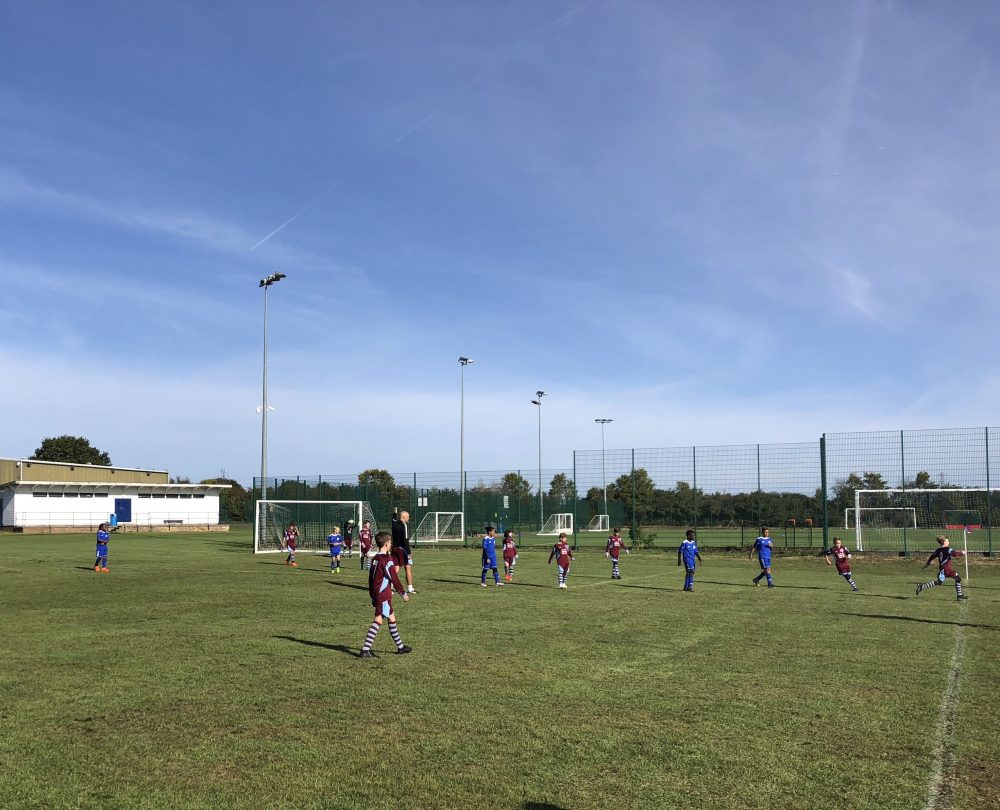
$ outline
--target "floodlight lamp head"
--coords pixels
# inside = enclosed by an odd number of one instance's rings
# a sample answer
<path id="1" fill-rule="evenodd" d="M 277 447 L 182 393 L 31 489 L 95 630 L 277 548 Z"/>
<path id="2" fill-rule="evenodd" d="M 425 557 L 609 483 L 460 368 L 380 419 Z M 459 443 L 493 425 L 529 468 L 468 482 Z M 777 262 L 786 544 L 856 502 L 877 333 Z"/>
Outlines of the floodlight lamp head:
<path id="1" fill-rule="evenodd" d="M 475 361 L 469 358 L 465 357 L 459 357 L 458 362 L 463 366 L 474 363 Z"/>
<path id="2" fill-rule="evenodd" d="M 531 404 L 538 406 L 539 406 L 541 405 L 540 401 L 536 400 L 532 399 L 534 400 L 531 400 Z"/>
<path id="3" fill-rule="evenodd" d="M 541 390 L 537 390 L 539 391 L 536 391 L 536 396 L 540 399 L 546 395 L 546 392 Z"/>
<path id="4" fill-rule="evenodd" d="M 277 272 L 264 279 L 261 279 L 259 286 L 263 288 L 268 287 L 272 284 L 277 282 L 286 277 L 286 274 Z"/>

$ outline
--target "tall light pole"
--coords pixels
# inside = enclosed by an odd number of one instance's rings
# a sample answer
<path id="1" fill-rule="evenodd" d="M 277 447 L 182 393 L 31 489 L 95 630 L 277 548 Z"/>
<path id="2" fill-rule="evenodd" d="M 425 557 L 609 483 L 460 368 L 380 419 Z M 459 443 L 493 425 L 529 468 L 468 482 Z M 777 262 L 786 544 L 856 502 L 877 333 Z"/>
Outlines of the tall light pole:
<path id="1" fill-rule="evenodd" d="M 262 389 L 261 424 L 261 499 L 265 500 L 267 496 L 267 436 L 268 402 L 267 398 L 268 388 L 267 346 L 268 310 L 268 288 L 287 276 L 283 273 L 277 272 L 259 281 L 259 287 L 264 288 L 263 360 Z"/>
<path id="2" fill-rule="evenodd" d="M 474 360 L 466 357 L 459 357 L 458 361 L 461 367 L 461 395 L 460 418 L 460 481 L 462 524 L 463 538 L 464 540 L 465 522 L 465 490 L 464 467 L 464 370 L 467 365 L 474 363 Z"/>
<path id="3" fill-rule="evenodd" d="M 605 443 L 604 426 L 609 423 L 613 422 L 613 419 L 607 418 L 599 418 L 594 420 L 601 425 L 602 449 L 602 483 L 604 502 L 604 514 L 608 515 L 606 480 L 605 455 Z"/>
<path id="4" fill-rule="evenodd" d="M 538 474 L 540 521 L 540 530 L 544 529 L 543 489 L 542 474 L 542 449 L 541 426 L 541 400 L 547 393 L 539 389 L 536 393 L 536 399 L 531 400 L 532 404 L 538 406 Z"/>

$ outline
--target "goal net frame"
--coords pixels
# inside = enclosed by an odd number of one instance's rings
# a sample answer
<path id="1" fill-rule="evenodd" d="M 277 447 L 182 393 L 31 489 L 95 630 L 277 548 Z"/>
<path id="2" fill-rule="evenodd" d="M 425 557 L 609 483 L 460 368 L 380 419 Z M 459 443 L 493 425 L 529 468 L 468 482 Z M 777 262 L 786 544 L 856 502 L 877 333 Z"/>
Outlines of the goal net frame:
<path id="1" fill-rule="evenodd" d="M 905 554 L 912 550 L 907 541 L 907 532 L 913 532 L 917 543 L 929 543 L 928 539 L 922 535 L 930 536 L 945 530 L 962 528 L 965 541 L 970 529 L 978 527 L 974 525 L 948 524 L 948 514 L 977 512 L 982 517 L 981 507 L 984 503 L 989 510 L 990 500 L 994 493 L 1000 493 L 1000 487 L 944 487 L 922 489 L 914 488 L 860 489 L 854 492 L 855 528 L 855 549 L 860 552 L 865 551 L 864 534 L 889 531 L 902 532 L 902 548 L 889 550 L 900 550 Z M 866 495 L 879 497 L 881 504 L 894 499 L 907 499 L 911 503 L 918 498 L 926 498 L 928 502 L 934 497 L 963 496 L 978 496 L 975 507 L 969 504 L 955 505 L 953 501 L 938 511 L 932 509 L 925 513 L 919 506 L 913 507 L 918 513 L 917 527 L 890 527 L 864 526 L 863 512 L 876 510 L 881 507 L 861 505 Z M 897 506 L 888 509 L 898 511 L 911 507 Z"/>
<path id="2" fill-rule="evenodd" d="M 558 535 L 562 533 L 570 534 L 574 533 L 573 513 L 552 513 L 546 519 L 538 535 L 543 536 Z"/>
<path id="3" fill-rule="evenodd" d="M 432 543 L 436 544 L 445 543 L 465 543 L 465 526 L 464 513 L 460 511 L 426 512 L 411 537 L 413 545 Z"/>
<path id="4" fill-rule="evenodd" d="M 899 512 L 909 512 L 912 516 L 912 525 L 907 528 L 917 529 L 917 516 L 915 507 L 863 507 L 863 512 L 884 512 L 888 511 Z M 858 526 L 856 507 L 847 507 L 844 511 L 844 530 L 855 530 Z M 850 517 L 855 516 L 855 525 L 850 525 Z M 879 493 L 885 490 L 878 490 Z"/>
<path id="5" fill-rule="evenodd" d="M 610 523 L 610 516 L 606 514 L 598 514 L 592 518 L 584 531 L 591 532 L 610 532 L 611 528 Z"/>
<path id="6" fill-rule="evenodd" d="M 254 531 L 254 553 L 281 553 L 287 550 L 282 547 L 283 532 L 290 522 L 294 521 L 299 529 L 298 553 L 329 554 L 329 548 L 326 539 L 334 525 L 340 526 L 341 535 L 348 520 L 354 520 L 356 529 L 360 530 L 366 520 L 370 522 L 373 538 L 378 529 L 371 506 L 367 501 L 351 501 L 263 499 L 255 501 Z"/>

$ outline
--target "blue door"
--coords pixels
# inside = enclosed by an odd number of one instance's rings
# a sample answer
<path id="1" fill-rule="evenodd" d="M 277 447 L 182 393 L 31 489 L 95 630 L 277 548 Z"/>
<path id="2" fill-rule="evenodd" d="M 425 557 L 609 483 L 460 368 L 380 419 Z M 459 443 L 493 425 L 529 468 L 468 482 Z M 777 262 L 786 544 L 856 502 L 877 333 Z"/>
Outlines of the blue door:
<path id="1" fill-rule="evenodd" d="M 131 498 L 115 498 L 114 504 L 114 508 L 118 523 L 127 523 L 131 522 Z"/>

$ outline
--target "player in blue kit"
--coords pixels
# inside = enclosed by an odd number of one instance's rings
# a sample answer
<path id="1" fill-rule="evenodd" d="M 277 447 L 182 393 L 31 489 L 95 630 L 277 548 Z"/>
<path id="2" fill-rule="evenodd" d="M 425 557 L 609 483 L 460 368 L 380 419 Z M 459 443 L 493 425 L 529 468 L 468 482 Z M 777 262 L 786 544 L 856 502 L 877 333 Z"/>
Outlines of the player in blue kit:
<path id="1" fill-rule="evenodd" d="M 755 552 L 757 554 L 761 570 L 760 574 L 753 579 L 754 585 L 759 586 L 761 579 L 766 577 L 768 588 L 774 588 L 771 572 L 771 560 L 772 544 L 768 527 L 761 527 L 761 535 L 754 542 L 753 548 L 750 553 L 750 559 L 752 559 Z"/>
<path id="2" fill-rule="evenodd" d="M 340 531 L 340 527 L 334 526 L 327 539 L 331 560 L 331 572 L 339 573 L 340 569 L 340 559 L 342 551 L 343 540 Z"/>
<path id="3" fill-rule="evenodd" d="M 496 552 L 496 546 L 495 529 L 491 526 L 487 526 L 485 530 L 485 534 L 482 539 L 482 566 L 481 587 L 487 587 L 486 578 L 487 570 L 492 569 L 493 576 L 497 587 L 502 586 L 499 576 Z"/>
<path id="4" fill-rule="evenodd" d="M 107 546 L 109 539 L 108 527 L 106 523 L 101 523 L 96 534 L 96 558 L 94 568 L 95 572 L 109 573 L 107 565 L 108 550 Z"/>
<path id="5" fill-rule="evenodd" d="M 680 545 L 677 552 L 678 558 L 677 566 L 681 566 L 682 560 L 686 571 L 683 591 L 693 591 L 693 584 L 696 565 L 696 562 L 702 562 L 696 541 L 694 530 L 687 530 L 685 539 Z"/>

